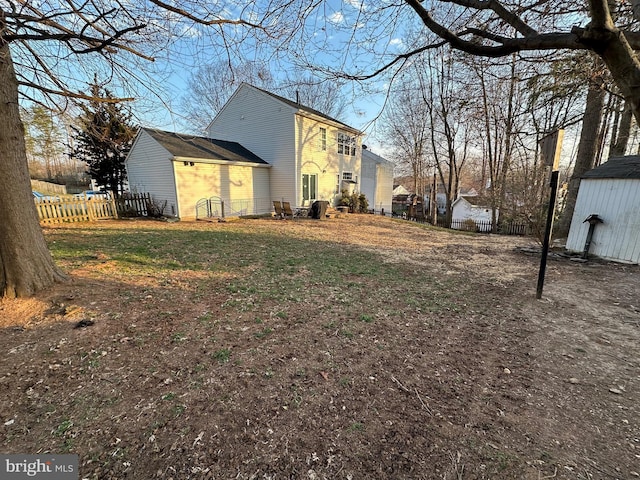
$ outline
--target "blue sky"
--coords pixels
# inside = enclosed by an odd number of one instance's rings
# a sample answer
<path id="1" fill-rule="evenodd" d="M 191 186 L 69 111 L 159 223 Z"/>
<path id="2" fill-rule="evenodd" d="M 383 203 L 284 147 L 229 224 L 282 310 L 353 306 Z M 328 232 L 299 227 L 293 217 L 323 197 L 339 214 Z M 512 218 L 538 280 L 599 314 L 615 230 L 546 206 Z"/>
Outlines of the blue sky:
<path id="1" fill-rule="evenodd" d="M 305 48 L 276 52 L 270 43 L 257 41 L 252 37 L 244 38 L 239 49 L 234 49 L 235 60 L 239 62 L 245 60 L 270 59 L 271 73 L 278 81 L 294 68 L 294 64 L 312 63 L 322 69 L 346 70 L 350 73 L 370 71 L 381 59 L 367 51 L 371 48 L 387 54 L 399 53 L 404 47 L 401 33 L 402 25 L 395 25 L 393 29 L 385 27 L 376 34 L 380 36 L 374 43 L 369 39 L 356 38 L 366 29 L 354 28 L 362 14 L 368 7 L 356 0 L 329 0 L 309 18 L 300 43 Z M 209 27 L 185 26 L 183 37 L 162 54 L 153 65 L 149 65 L 162 80 L 155 90 L 155 95 L 148 92 L 144 95 L 145 101 L 133 103 L 133 107 L 142 122 L 147 126 L 177 131 L 186 131 L 186 125 L 180 103 L 183 96 L 187 93 L 189 77 L 199 65 L 208 61 L 216 61 L 228 53 L 218 43 L 216 38 L 210 38 L 211 31 Z M 385 100 L 386 78 L 378 77 L 364 83 L 348 82 L 343 91 L 348 103 L 342 121 L 367 132 L 366 143 L 379 153 L 382 148 L 379 142 L 372 134 L 372 123 L 381 111 Z M 228 18 L 234 18 L 237 12 L 227 11 Z M 344 47 L 350 41 L 351 47 Z"/>

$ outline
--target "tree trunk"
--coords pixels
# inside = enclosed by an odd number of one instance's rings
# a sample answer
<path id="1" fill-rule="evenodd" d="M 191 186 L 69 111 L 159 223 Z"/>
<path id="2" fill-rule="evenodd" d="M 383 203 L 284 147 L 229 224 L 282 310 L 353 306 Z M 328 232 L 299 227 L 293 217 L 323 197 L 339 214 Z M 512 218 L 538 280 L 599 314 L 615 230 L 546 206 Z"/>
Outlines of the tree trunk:
<path id="1" fill-rule="evenodd" d="M 590 83 L 586 101 L 585 110 L 576 160 L 572 175 L 570 179 L 566 197 L 565 206 L 559 221 L 555 234 L 555 238 L 566 238 L 568 235 L 577 197 L 581 176 L 587 171 L 593 168 L 598 146 L 598 137 L 601 119 L 603 111 L 605 95 L 605 90 L 601 87 L 600 83 Z"/>
<path id="2" fill-rule="evenodd" d="M 64 280 L 64 275 L 55 265 L 47 247 L 32 197 L 24 137 L 24 129 L 19 114 L 17 81 L 8 45 L 3 43 L 0 47 L 0 117 L 3 121 L 3 125 L 0 129 L 0 294 L 4 297 L 25 297 L 51 286 L 54 282 Z"/>
<path id="3" fill-rule="evenodd" d="M 587 28 L 581 41 L 598 54 L 608 68 L 615 82 L 630 108 L 637 122 L 640 123 L 640 63 L 634 51 L 629 44 L 623 32 L 611 25 L 606 25 L 602 28 L 591 31 Z"/>
<path id="4" fill-rule="evenodd" d="M 625 154 L 630 134 L 632 119 L 633 118 L 632 111 L 628 104 L 625 102 L 624 108 L 617 129 L 617 133 L 614 144 L 610 147 L 609 157 L 620 156 Z"/>

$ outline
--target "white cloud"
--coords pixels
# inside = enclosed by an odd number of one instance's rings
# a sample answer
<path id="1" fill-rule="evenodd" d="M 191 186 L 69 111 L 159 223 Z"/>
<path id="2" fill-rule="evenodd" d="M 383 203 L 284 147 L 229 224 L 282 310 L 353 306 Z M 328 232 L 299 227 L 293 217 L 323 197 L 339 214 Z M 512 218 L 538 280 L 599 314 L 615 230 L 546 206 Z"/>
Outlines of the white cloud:
<path id="1" fill-rule="evenodd" d="M 343 23 L 345 19 L 343 13 L 338 11 L 339 12 L 335 12 L 328 17 L 328 21 L 335 24 Z"/>
<path id="2" fill-rule="evenodd" d="M 363 1 L 359 0 L 342 0 L 345 1 L 343 2 L 348 4 L 352 7 L 360 11 L 365 11 L 367 8 L 366 4 Z"/>
<path id="3" fill-rule="evenodd" d="M 403 40 L 399 38 L 394 38 L 390 40 L 389 45 L 398 47 L 402 47 L 403 45 Z"/>

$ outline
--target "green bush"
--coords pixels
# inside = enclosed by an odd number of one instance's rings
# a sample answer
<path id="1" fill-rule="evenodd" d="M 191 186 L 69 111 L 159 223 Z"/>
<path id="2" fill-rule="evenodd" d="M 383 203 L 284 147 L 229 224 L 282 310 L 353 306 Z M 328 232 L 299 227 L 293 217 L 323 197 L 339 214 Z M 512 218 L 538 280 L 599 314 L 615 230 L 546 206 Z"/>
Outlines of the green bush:
<path id="1" fill-rule="evenodd" d="M 368 210 L 368 201 L 365 195 L 361 193 L 355 192 L 349 194 L 348 190 L 344 189 L 346 190 L 342 190 L 342 196 L 338 202 L 338 206 L 349 206 L 349 213 L 366 213 Z"/>

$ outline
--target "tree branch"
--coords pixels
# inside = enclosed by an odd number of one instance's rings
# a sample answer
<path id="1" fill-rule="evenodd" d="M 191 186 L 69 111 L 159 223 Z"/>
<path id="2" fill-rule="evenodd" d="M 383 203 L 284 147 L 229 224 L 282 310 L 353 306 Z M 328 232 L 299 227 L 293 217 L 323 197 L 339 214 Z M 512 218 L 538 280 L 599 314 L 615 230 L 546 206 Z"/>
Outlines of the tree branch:
<path id="1" fill-rule="evenodd" d="M 460 33 L 455 33 L 436 21 L 422 5 L 419 0 L 404 0 L 416 12 L 426 27 L 456 49 L 475 55 L 487 57 L 499 57 L 522 51 L 561 49 L 590 49 L 587 45 L 583 43 L 581 37 L 576 32 L 566 33 L 557 32 L 544 34 L 537 34 L 525 37 L 511 38 L 504 37 L 486 32 L 480 33 L 480 37 L 494 41 L 499 45 L 485 45 L 474 41 L 464 40 L 461 36 L 471 33 L 478 35 L 481 30 L 477 29 L 468 29 Z M 457 3 L 461 1 L 473 1 L 471 0 L 443 0 Z"/>
<path id="2" fill-rule="evenodd" d="M 101 98 L 81 93 L 72 92 L 65 88 L 58 90 L 51 89 L 28 81 L 18 80 L 18 85 L 34 89 L 52 95 L 58 95 L 70 98 L 94 101 L 105 103 L 118 103 L 132 101 L 136 99 L 132 97 L 112 98 Z"/>
<path id="3" fill-rule="evenodd" d="M 230 20 L 218 18 L 218 19 L 207 20 L 198 17 L 182 9 L 166 3 L 160 0 L 148 0 L 152 3 L 171 12 L 193 21 L 199 24 L 208 26 L 225 24 L 234 25 L 244 25 L 252 28 L 261 29 L 265 29 L 262 25 L 242 20 Z"/>
<path id="4" fill-rule="evenodd" d="M 441 0 L 446 3 L 451 3 L 465 7 L 480 10 L 492 10 L 496 15 L 514 28 L 518 32 L 525 36 L 529 36 L 536 35 L 538 32 L 521 19 L 518 15 L 506 9 L 499 0 Z"/>
<path id="5" fill-rule="evenodd" d="M 591 16 L 590 28 L 612 30 L 616 28 L 611 16 L 611 14 L 607 0 L 588 0 Z"/>

